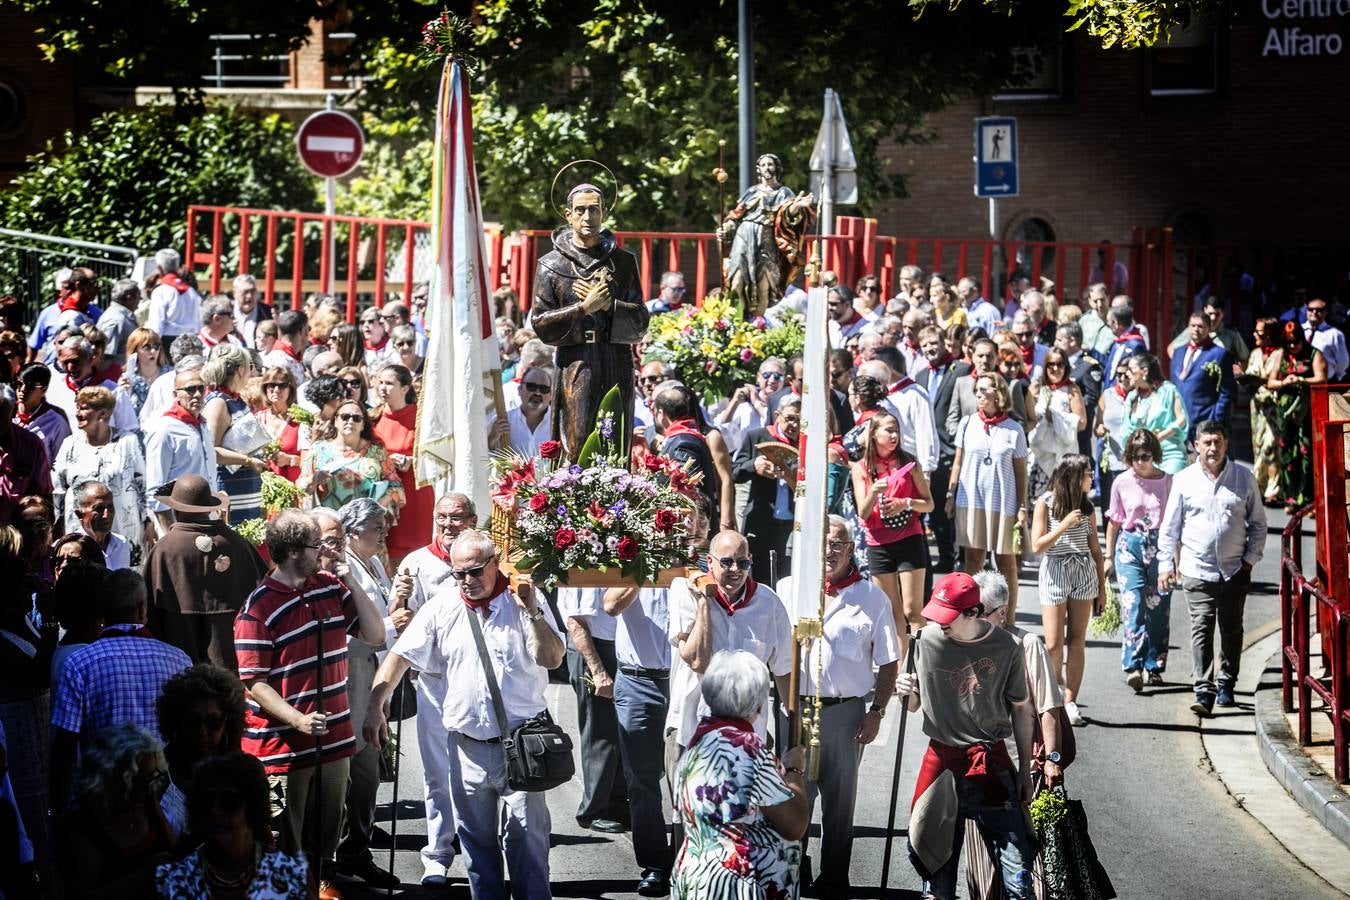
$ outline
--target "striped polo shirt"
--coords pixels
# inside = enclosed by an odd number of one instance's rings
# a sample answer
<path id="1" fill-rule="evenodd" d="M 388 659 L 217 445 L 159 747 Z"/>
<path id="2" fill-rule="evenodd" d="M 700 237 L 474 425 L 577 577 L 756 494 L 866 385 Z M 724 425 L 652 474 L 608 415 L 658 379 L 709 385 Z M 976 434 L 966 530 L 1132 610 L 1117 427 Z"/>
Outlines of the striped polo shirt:
<path id="1" fill-rule="evenodd" d="M 345 758 L 355 754 L 355 737 L 349 709 L 348 691 L 347 637 L 360 631 L 352 593 L 335 577 L 322 571 L 311 576 L 300 588 L 290 588 L 269 574 L 249 597 L 235 619 L 234 636 L 239 673 L 246 686 L 263 679 L 283 698 L 304 715 L 318 710 L 318 637 L 320 618 L 323 623 L 323 670 L 322 710 L 328 717 L 328 733 L 322 737 L 324 762 Z M 280 774 L 314 765 L 317 740 L 277 720 L 249 698 L 241 749 L 260 760 L 269 774 Z"/>

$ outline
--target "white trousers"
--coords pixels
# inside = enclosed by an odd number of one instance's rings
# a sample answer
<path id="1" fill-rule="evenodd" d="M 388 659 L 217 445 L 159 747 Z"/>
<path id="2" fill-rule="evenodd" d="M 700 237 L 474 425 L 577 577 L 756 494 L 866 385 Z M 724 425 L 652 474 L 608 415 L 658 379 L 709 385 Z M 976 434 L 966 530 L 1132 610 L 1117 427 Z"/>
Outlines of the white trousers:
<path id="1" fill-rule="evenodd" d="M 456 829 L 454 809 L 448 786 L 449 774 L 449 755 L 446 731 L 440 714 L 444 696 L 444 679 L 419 674 L 415 681 L 418 710 L 416 721 L 417 740 L 421 756 L 424 787 L 424 799 L 427 828 L 427 844 L 421 851 L 424 863 L 436 862 L 448 868 L 452 864 L 455 854 L 452 842 Z"/>

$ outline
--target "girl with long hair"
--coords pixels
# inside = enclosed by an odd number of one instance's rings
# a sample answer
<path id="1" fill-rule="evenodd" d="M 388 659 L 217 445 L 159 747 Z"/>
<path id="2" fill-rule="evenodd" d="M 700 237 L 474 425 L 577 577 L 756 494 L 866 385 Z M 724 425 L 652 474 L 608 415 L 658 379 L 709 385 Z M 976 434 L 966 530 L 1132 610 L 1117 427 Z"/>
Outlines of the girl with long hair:
<path id="1" fill-rule="evenodd" d="M 1042 556 L 1039 574 L 1039 589 L 1046 646 L 1064 690 L 1066 714 L 1075 726 L 1084 723 L 1076 701 L 1084 673 L 1086 628 L 1091 615 L 1101 610 L 1105 599 L 1104 560 L 1097 533 L 1095 508 L 1087 497 L 1092 487 L 1092 460 L 1085 455 L 1073 454 L 1063 457 L 1051 475 L 1046 492 L 1036 499 L 1031 532 L 1031 550 Z M 1061 664 L 1067 644 L 1067 662 L 1061 674 Z"/>

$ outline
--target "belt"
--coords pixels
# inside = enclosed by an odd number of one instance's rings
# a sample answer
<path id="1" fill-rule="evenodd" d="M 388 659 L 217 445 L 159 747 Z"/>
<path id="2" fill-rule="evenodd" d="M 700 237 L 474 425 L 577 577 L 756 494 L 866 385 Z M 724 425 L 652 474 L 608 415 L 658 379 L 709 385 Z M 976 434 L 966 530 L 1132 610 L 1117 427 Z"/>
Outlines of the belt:
<path id="1" fill-rule="evenodd" d="M 582 332 L 582 338 L 581 343 L 590 344 L 598 343 L 599 340 L 597 331 L 593 329 L 587 329 Z"/>
<path id="2" fill-rule="evenodd" d="M 458 733 L 460 737 L 476 743 L 485 744 L 501 744 L 501 737 L 496 737 L 489 739 L 479 739 L 461 732 Z"/>
<path id="3" fill-rule="evenodd" d="M 628 676 L 637 678 L 664 679 L 669 678 L 670 670 L 663 668 L 645 668 L 633 666 L 619 665 L 618 670 Z"/>
<path id="4" fill-rule="evenodd" d="M 822 697 L 818 699 L 823 707 L 836 705 L 862 699 L 861 697 Z M 804 702 L 814 702 L 815 697 L 801 697 Z"/>

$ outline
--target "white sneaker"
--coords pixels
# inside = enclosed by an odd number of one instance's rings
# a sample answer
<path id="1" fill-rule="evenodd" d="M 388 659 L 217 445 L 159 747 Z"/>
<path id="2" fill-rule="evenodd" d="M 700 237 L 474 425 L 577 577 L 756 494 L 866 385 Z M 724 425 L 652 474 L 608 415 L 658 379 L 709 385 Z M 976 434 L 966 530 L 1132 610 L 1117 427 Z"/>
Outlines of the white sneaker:
<path id="1" fill-rule="evenodd" d="M 424 873 L 421 880 L 421 885 L 429 887 L 445 887 L 448 883 L 448 867 L 434 860 L 424 860 Z"/>
<path id="2" fill-rule="evenodd" d="M 1085 721 L 1076 702 L 1070 701 L 1065 702 L 1065 710 L 1070 722 L 1074 726 L 1081 726 L 1085 724 Z"/>

